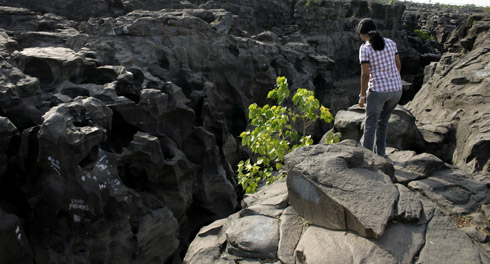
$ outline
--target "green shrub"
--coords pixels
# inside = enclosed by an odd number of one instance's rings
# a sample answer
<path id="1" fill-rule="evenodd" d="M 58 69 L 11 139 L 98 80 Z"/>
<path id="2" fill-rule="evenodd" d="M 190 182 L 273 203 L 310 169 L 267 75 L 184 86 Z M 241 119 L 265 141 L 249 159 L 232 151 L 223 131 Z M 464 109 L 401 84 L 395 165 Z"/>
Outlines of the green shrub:
<path id="1" fill-rule="evenodd" d="M 414 34 L 418 36 L 422 42 L 424 42 L 428 40 L 430 40 L 434 41 L 434 37 L 433 36 L 429 34 L 429 32 L 425 30 L 415 29 L 414 32 Z"/>
<path id="2" fill-rule="evenodd" d="M 313 4 L 314 3 L 317 5 L 321 5 L 321 4 L 323 0 L 313 0 Z M 304 5 L 308 7 L 311 6 L 312 2 L 312 0 L 307 0 L 306 4 Z"/>
<path id="3" fill-rule="evenodd" d="M 284 156 L 295 148 L 314 144 L 310 135 L 306 135 L 306 129 L 314 124 L 319 118 L 329 123 L 334 119 L 328 108 L 321 105 L 314 95 L 314 92 L 304 89 L 298 89 L 291 102 L 289 98 L 290 96 L 290 91 L 285 77 L 277 77 L 275 88 L 269 92 L 267 98 L 277 101 L 277 105 L 265 105 L 261 107 L 254 103 L 249 106 L 249 117 L 250 123 L 253 129 L 242 132 L 240 136 L 242 139 L 242 146 L 247 146 L 255 158 L 255 162 L 250 159 L 239 162 L 237 172 L 239 181 L 246 193 L 254 193 L 261 182 L 269 184 L 285 176 L 280 173 L 275 174 L 274 172 L 280 171 L 284 163 Z M 338 142 L 339 138 L 330 134 L 327 140 L 329 143 Z M 283 106 L 292 103 L 293 107 L 290 108 Z M 299 123 L 301 132 L 295 128 Z"/>

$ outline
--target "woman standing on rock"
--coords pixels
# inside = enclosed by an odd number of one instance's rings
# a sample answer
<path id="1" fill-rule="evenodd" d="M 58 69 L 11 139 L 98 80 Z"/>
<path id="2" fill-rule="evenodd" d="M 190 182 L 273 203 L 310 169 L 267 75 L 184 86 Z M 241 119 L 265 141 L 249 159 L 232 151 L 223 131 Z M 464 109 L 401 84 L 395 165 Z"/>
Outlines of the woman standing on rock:
<path id="1" fill-rule="evenodd" d="M 363 107 L 366 103 L 365 129 L 361 142 L 363 146 L 373 151 L 379 155 L 385 157 L 386 140 L 388 129 L 388 121 L 392 113 L 399 101 L 402 94 L 402 86 L 400 73 L 401 65 L 395 42 L 380 35 L 373 20 L 366 18 L 359 23 L 357 30 L 361 38 L 365 42 L 360 48 L 359 55 L 361 67 L 361 89 L 359 102 L 359 106 Z"/>

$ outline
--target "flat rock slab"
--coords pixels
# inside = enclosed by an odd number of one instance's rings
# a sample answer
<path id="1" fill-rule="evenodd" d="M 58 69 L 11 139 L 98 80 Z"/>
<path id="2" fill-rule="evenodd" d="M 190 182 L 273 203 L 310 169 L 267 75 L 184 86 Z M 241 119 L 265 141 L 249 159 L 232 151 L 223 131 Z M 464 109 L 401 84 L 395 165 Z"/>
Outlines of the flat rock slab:
<path id="1" fill-rule="evenodd" d="M 435 172 L 426 179 L 409 182 L 408 186 L 411 190 L 415 190 L 420 192 L 432 201 L 438 204 L 448 211 L 451 214 L 467 214 L 472 212 L 478 208 L 482 204 L 488 203 L 489 197 L 488 188 L 482 183 L 472 180 L 466 172 L 456 169 L 446 169 Z"/>
<path id="2" fill-rule="evenodd" d="M 263 188 L 258 192 L 251 195 L 246 194 L 244 198 L 241 203 L 243 208 L 248 208 L 258 204 L 263 205 L 270 206 L 278 208 L 286 208 L 288 204 L 288 196 L 286 183 L 285 179 L 277 182 L 273 185 L 267 186 L 269 188 Z"/>
<path id="3" fill-rule="evenodd" d="M 417 263 L 462 263 L 487 263 L 483 256 L 467 235 L 459 230 L 457 228 L 446 215 L 439 211 L 435 213 L 433 217 L 427 226 L 425 246 L 421 251 Z"/>
<path id="4" fill-rule="evenodd" d="M 371 263 L 388 264 L 397 263 L 397 260 L 386 251 L 380 248 L 373 242 L 348 232 L 334 231 L 314 226 L 310 226 L 304 233 L 296 249 L 296 263 L 307 264 L 323 264 L 354 263 Z"/>
<path id="5" fill-rule="evenodd" d="M 399 193 L 387 173 L 392 173 L 386 160 L 359 146 L 355 146 L 351 141 L 344 141 L 338 144 L 330 145 L 317 145 L 296 149 L 285 157 L 288 173 L 287 182 L 290 202 L 299 214 L 315 225 L 334 230 L 352 230 L 365 237 L 378 238 L 382 235 L 386 225 L 392 215 Z"/>
<path id="6" fill-rule="evenodd" d="M 413 151 L 396 151 L 393 153 L 389 154 L 389 157 L 393 163 L 395 170 L 395 176 L 398 183 L 406 184 L 411 181 L 425 178 L 432 173 L 441 170 L 446 169 L 448 166 L 439 158 L 432 154 L 427 153 L 417 154 Z"/>
<path id="7" fill-rule="evenodd" d="M 390 224 L 381 238 L 377 241 L 372 241 L 381 249 L 385 250 L 391 254 L 397 261 L 396 263 L 410 264 L 413 263 L 425 243 L 426 223 L 426 219 L 424 218 L 417 223 L 411 224 L 404 223 Z M 378 263 L 375 260 L 374 263 Z"/>

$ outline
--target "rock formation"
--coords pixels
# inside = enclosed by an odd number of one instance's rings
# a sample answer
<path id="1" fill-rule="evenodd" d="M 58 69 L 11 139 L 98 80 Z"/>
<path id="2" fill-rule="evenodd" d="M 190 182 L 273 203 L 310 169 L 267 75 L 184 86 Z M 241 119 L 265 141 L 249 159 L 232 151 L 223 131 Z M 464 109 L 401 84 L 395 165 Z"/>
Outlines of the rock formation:
<path id="1" fill-rule="evenodd" d="M 412 30 L 404 5 L 387 5 L 363 1 L 315 1 L 309 6 L 306 1 L 272 0 L 232 1 L 216 0 L 166 1 L 120 0 L 102 1 L 57 0 L 19 1 L 0 0 L 0 235 L 0 263 L 150 263 L 181 263 L 190 241 L 202 226 L 209 224 L 201 233 L 216 234 L 225 229 L 219 237 L 197 236 L 222 244 L 228 240 L 227 253 L 246 258 L 275 258 L 274 251 L 286 263 L 314 254 L 317 250 L 304 245 L 317 234 L 314 228 L 302 231 L 303 222 L 288 202 L 295 199 L 279 188 L 266 203 L 260 202 L 260 195 L 246 198 L 241 212 L 236 214 L 242 194 L 235 181 L 234 165 L 249 155 L 240 146 L 239 134 L 247 128 L 247 108 L 250 103 L 264 104 L 277 76 L 287 76 L 291 89 L 308 88 L 334 113 L 338 113 L 338 124 L 344 115 L 359 114 L 355 108 L 343 111 L 357 102 L 359 87 L 358 47 L 362 43 L 355 30 L 358 20 L 373 16 L 382 34 L 397 41 L 404 68 L 403 77 L 407 84 L 406 102 L 410 101 L 422 83 L 424 66 L 439 59 L 442 45 L 432 42 L 422 43 L 406 32 Z M 471 213 L 484 224 L 484 214 L 474 209 L 485 204 L 485 174 L 488 170 L 486 135 L 487 108 L 468 118 L 477 108 L 459 107 L 454 121 L 441 114 L 434 123 L 423 100 L 450 103 L 428 93 L 432 84 L 450 82 L 453 87 L 473 87 L 462 100 L 471 104 L 485 91 L 477 90 L 486 84 L 487 53 L 488 18 L 476 16 L 464 22 L 448 40 L 441 64 L 432 63 L 426 70 L 426 81 L 420 99 L 406 106 L 414 115 L 400 107 L 393 122 L 400 124 L 389 143 L 400 151 L 395 171 L 384 161 L 367 159 L 364 169 L 386 183 L 391 192 L 382 200 L 400 206 L 398 217 L 425 227 L 434 210 L 422 200 L 425 212 L 409 201 L 416 200 L 406 187 L 390 184 L 394 179 L 434 200 L 454 216 Z M 359 247 L 365 252 L 375 250 L 389 260 L 401 258 L 374 246 L 370 239 L 384 237 L 391 221 L 389 208 L 378 208 L 379 219 L 369 222 L 353 216 L 346 222 L 329 220 L 319 226 L 351 229 L 349 239 L 357 240 L 357 233 L 368 237 Z M 363 121 L 344 124 L 348 131 L 335 127 L 344 137 L 358 139 Z M 453 163 L 467 170 L 443 171 L 417 167 L 420 163 L 437 164 Z M 220 248 L 211 247 L 200 249 L 192 246 L 189 252 L 205 252 L 200 258 L 209 260 L 222 253 Z M 413 247 L 395 250 L 411 253 L 405 258 L 412 260 L 424 243 L 417 239 Z M 477 74 L 445 78 L 446 71 L 459 73 L 459 59 L 464 59 L 463 69 Z M 469 172 L 483 173 L 481 183 L 458 180 Z M 332 126 L 318 124 L 312 132 L 317 142 Z M 336 213 L 359 211 L 356 206 L 336 207 Z M 481 238 L 480 228 L 467 230 L 475 240 Z M 441 177 L 450 173 L 449 181 L 457 187 L 446 187 Z M 333 204 L 346 198 L 343 193 L 330 198 Z M 302 232 L 306 240 L 301 241 L 302 249 L 295 248 Z M 437 156 L 412 153 L 423 149 Z M 278 226 L 276 217 L 283 219 L 285 226 Z M 479 126 L 479 133 L 464 127 Z M 255 244 L 255 237 L 263 238 L 261 244 Z M 296 180 L 308 181 L 298 173 Z M 422 253 L 428 260 L 434 253 Z M 434 231 L 435 240 L 441 234 Z"/>
<path id="2" fill-rule="evenodd" d="M 399 178 L 399 171 L 420 172 L 427 179 L 410 181 L 409 185 L 424 184 L 426 180 L 436 182 L 435 175 L 452 173 L 459 183 L 452 182 L 460 188 L 467 188 L 471 196 L 471 206 L 489 202 L 488 190 L 485 185 L 469 179 L 464 175 L 458 174 L 439 160 L 439 166 L 433 166 L 434 162 L 421 162 L 421 160 L 437 160 L 437 158 L 412 156 L 397 151 L 391 154 L 395 167 L 385 159 L 375 155 L 352 140 L 348 140 L 334 145 L 316 145 L 297 149 L 286 155 L 287 179 L 273 184 L 244 199 L 242 210 L 228 217 L 202 228 L 191 245 L 184 260 L 185 263 L 260 263 L 267 258 L 267 263 L 445 263 L 449 262 L 464 263 L 488 263 L 490 258 L 481 247 L 455 226 L 450 217 L 443 212 L 448 208 L 438 206 L 441 202 L 459 209 L 462 201 L 451 200 L 451 190 L 436 198 L 439 187 L 427 188 L 423 196 L 396 182 Z M 236 236 L 242 236 L 237 242 Z M 401 161 L 400 157 L 408 158 Z M 245 226 L 249 232 L 244 232 Z"/>
<path id="3" fill-rule="evenodd" d="M 488 99 L 490 95 L 488 91 L 490 71 L 490 55 L 489 51 L 490 39 L 489 16 L 475 15 L 467 18 L 452 34 L 446 44 L 446 52 L 438 63 L 432 63 L 425 69 L 426 73 L 425 82 L 422 88 L 412 101 L 406 106 L 416 118 L 422 133 L 428 142 L 435 144 L 440 148 L 446 151 L 438 153 L 443 160 L 454 164 L 471 172 L 490 171 L 490 142 L 489 119 L 490 105 Z"/>

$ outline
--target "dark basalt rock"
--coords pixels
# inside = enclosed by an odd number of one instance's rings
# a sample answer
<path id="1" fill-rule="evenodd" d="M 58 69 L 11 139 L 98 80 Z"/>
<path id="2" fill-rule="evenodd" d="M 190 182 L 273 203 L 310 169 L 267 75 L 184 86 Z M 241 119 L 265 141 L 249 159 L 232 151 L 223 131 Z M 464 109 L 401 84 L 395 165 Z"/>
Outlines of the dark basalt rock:
<path id="1" fill-rule="evenodd" d="M 53 263 L 97 263 L 110 261 L 120 263 L 181 263 L 187 247 L 199 228 L 217 219 L 227 217 L 238 209 L 241 192 L 235 180 L 235 164 L 249 156 L 240 146 L 239 134 L 247 128 L 248 105 L 253 102 L 263 104 L 278 75 L 287 76 L 291 89 L 309 88 L 334 114 L 358 102 L 359 72 L 357 53 L 361 42 L 354 28 L 363 17 L 373 17 L 383 35 L 396 40 L 405 69 L 402 78 L 415 86 L 427 76 L 441 73 L 459 60 L 460 54 L 444 54 L 439 68 L 434 65 L 442 46 L 433 42 L 423 43 L 406 35 L 405 5 L 385 5 L 362 1 L 314 1 L 310 7 L 305 1 L 273 0 L 230 1 L 216 0 L 166 1 L 118 0 L 112 1 L 0 0 L 0 18 L 0 183 L 0 204 L 8 223 L 0 226 L 11 239 L 0 242 L 0 255 L 12 245 L 11 255 L 1 255 L 0 262 Z M 241 214 L 253 219 L 265 219 L 253 215 L 264 214 L 273 242 L 287 227 L 275 223 L 277 216 L 297 224 L 299 216 L 289 209 L 290 217 L 280 216 L 280 210 L 287 207 L 287 198 L 276 193 L 273 199 L 279 206 L 250 206 Z M 447 123 L 422 127 L 422 136 L 432 149 L 454 150 L 462 144 L 452 141 L 457 124 Z M 485 40 L 479 37 L 483 24 L 468 31 L 467 40 L 455 51 L 470 51 L 482 46 Z M 483 138 L 462 158 L 483 164 L 486 144 Z M 454 75 L 449 82 L 460 87 L 485 82 L 478 76 Z M 414 207 L 400 205 L 398 217 L 410 223 L 423 215 Z M 279 241 L 279 245 L 270 248 L 286 259 L 292 259 L 295 246 Z M 230 232 L 234 245 L 226 250 L 247 257 L 246 248 L 239 244 L 241 233 Z M 317 124 L 310 131 L 317 142 L 333 125 Z M 412 150 L 418 141 L 394 140 L 393 146 Z M 418 132 L 411 127 L 396 135 L 420 140 Z M 22 233 L 22 244 L 12 244 L 13 236 Z M 453 159 L 451 151 L 439 150 L 447 156 L 443 160 Z M 298 244 L 301 231 L 293 234 Z M 262 252 L 262 257 L 270 257 L 269 252 Z M 421 68 L 429 63 L 424 75 Z M 393 168 L 382 162 L 384 169 Z M 298 254 L 311 254 L 297 249 Z M 213 227 L 208 232 L 218 232 Z"/>
<path id="2" fill-rule="evenodd" d="M 290 203 L 300 215 L 311 221 L 314 225 L 332 230 L 351 230 L 364 237 L 377 239 L 382 236 L 388 221 L 394 213 L 393 209 L 399 194 L 391 179 L 393 175 L 393 168 L 382 159 L 370 151 L 351 143 L 355 141 L 345 141 L 345 144 L 330 145 L 318 145 L 312 148 L 306 147 L 294 151 L 284 157 L 288 167 L 287 183 Z M 321 153 L 331 153 L 325 158 Z M 356 191 L 356 195 L 351 194 Z"/>

